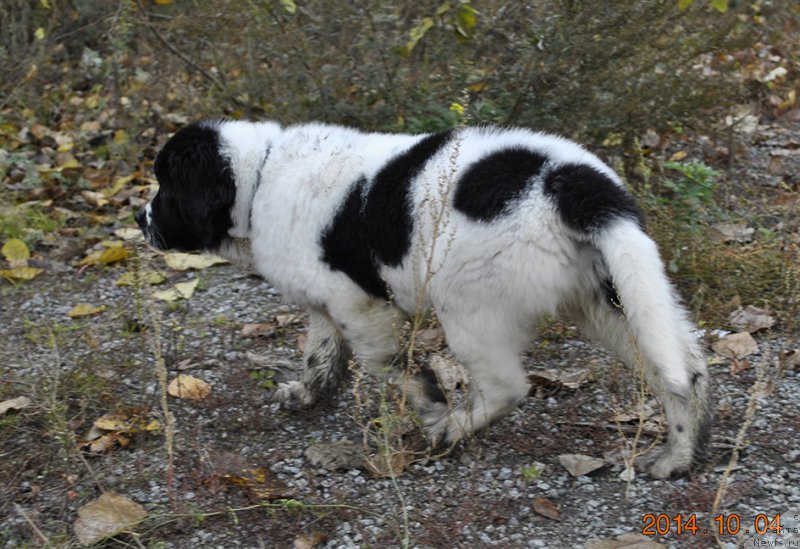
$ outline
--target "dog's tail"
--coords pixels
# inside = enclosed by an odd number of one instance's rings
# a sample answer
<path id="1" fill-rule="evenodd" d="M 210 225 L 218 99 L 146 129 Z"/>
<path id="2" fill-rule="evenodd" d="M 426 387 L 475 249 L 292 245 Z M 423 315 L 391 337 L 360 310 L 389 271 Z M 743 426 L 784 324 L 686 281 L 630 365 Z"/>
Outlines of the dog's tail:
<path id="1" fill-rule="evenodd" d="M 641 357 L 654 369 L 664 388 L 681 399 L 690 399 L 694 373 L 703 373 L 705 365 L 690 323 L 667 276 L 655 243 L 640 227 L 637 221 L 624 217 L 619 217 L 592 232 L 592 239 L 602 258 L 610 279 L 611 288 L 626 319 Z"/>

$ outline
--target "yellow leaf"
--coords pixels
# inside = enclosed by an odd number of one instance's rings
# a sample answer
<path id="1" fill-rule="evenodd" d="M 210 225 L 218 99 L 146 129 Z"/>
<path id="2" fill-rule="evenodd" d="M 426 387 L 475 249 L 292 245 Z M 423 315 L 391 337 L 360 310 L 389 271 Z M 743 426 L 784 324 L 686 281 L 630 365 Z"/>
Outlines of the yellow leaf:
<path id="1" fill-rule="evenodd" d="M 0 270 L 0 276 L 12 282 L 19 281 L 25 281 L 33 279 L 40 274 L 43 270 L 39 268 L 29 267 L 17 267 L 9 270 Z"/>
<path id="2" fill-rule="evenodd" d="M 117 144 L 123 144 L 127 143 L 128 139 L 127 133 L 123 130 L 119 129 L 114 132 L 113 141 Z"/>
<path id="3" fill-rule="evenodd" d="M 189 375 L 181 374 L 172 380 L 168 386 L 168 393 L 172 396 L 179 398 L 194 400 L 201 400 L 207 397 L 211 390 L 211 385 L 204 381 Z"/>
<path id="4" fill-rule="evenodd" d="M 96 251 L 83 259 L 80 263 L 81 266 L 88 265 L 107 265 L 121 261 L 127 258 L 129 254 L 127 248 L 120 246 L 113 246 L 100 251 Z"/>
<path id="5" fill-rule="evenodd" d="M 172 3 L 172 0 L 155 0 L 155 4 L 160 5 L 168 5 Z"/>
<path id="6" fill-rule="evenodd" d="M 65 160 L 57 169 L 57 171 L 61 171 L 65 169 L 78 168 L 80 167 L 80 164 L 76 158 L 70 156 L 70 157 Z"/>
<path id="7" fill-rule="evenodd" d="M 164 259 L 168 267 L 181 271 L 192 269 L 205 269 L 214 265 L 227 263 L 226 259 L 213 255 L 201 255 L 177 252 L 164 254 Z"/>
<path id="8" fill-rule="evenodd" d="M 133 433 L 144 431 L 152 431 L 160 429 L 160 425 L 158 421 L 154 419 L 150 420 L 147 417 L 148 411 L 142 408 L 131 407 L 127 408 L 121 408 L 105 414 L 93 422 L 93 425 L 99 429 L 110 431 Z"/>
<path id="9" fill-rule="evenodd" d="M 175 284 L 173 287 L 166 290 L 154 293 L 153 298 L 161 300 L 171 302 L 183 299 L 190 299 L 199 282 L 199 279 L 195 279 L 191 281 Z"/>
<path id="10" fill-rule="evenodd" d="M 683 159 L 687 156 L 687 152 L 682 150 L 679 150 L 672 155 L 669 160 L 675 162 L 675 161 L 679 161 Z"/>
<path id="11" fill-rule="evenodd" d="M 728 0 L 710 0 L 710 4 L 712 8 L 723 14 L 727 12 L 729 7 L 728 4 Z"/>
<path id="12" fill-rule="evenodd" d="M 694 2 L 694 0 L 678 0 L 677 4 L 680 11 L 684 11 L 690 7 Z"/>
<path id="13" fill-rule="evenodd" d="M 146 270 L 140 272 L 139 275 L 140 283 L 146 285 L 155 285 L 163 283 L 166 279 L 164 275 L 155 271 Z M 119 286 L 133 286 L 135 283 L 135 272 L 126 272 L 116 280 L 115 284 Z"/>
<path id="14" fill-rule="evenodd" d="M 28 247 L 25 242 L 19 239 L 11 238 L 2 246 L 2 253 L 6 260 L 10 263 L 12 267 L 22 267 L 27 266 L 27 261 L 30 257 L 30 252 Z"/>
<path id="15" fill-rule="evenodd" d="M 66 142 L 61 144 L 60 144 L 57 149 L 58 152 L 67 152 L 73 149 L 74 147 L 74 143 L 70 142 Z"/>
<path id="16" fill-rule="evenodd" d="M 296 12 L 297 8 L 296 4 L 294 0 L 280 0 L 280 2 L 286 12 L 290 14 L 294 14 Z"/>
<path id="17" fill-rule="evenodd" d="M 106 305 L 101 305 L 97 306 L 86 303 L 82 303 L 77 305 L 67 313 L 70 318 L 75 318 L 95 315 L 100 313 L 106 309 Z"/>
<path id="18" fill-rule="evenodd" d="M 36 29 L 35 34 L 35 38 L 38 40 L 43 40 L 45 37 L 45 31 L 43 27 L 40 27 Z"/>
<path id="19" fill-rule="evenodd" d="M 130 182 L 136 179 L 140 176 L 139 172 L 135 172 L 129 175 L 117 178 L 114 183 L 112 187 L 104 189 L 101 192 L 107 197 L 113 196 L 118 193 L 123 189 L 130 184 Z"/>

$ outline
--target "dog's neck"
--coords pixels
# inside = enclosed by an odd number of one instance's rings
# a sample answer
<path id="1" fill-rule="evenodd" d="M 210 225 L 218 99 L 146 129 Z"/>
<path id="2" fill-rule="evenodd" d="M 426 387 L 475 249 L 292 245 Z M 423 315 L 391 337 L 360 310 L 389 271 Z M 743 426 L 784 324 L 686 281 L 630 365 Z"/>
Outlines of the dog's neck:
<path id="1" fill-rule="evenodd" d="M 236 188 L 235 201 L 231 211 L 232 226 L 228 231 L 228 235 L 235 241 L 251 238 L 252 226 L 252 210 L 255 197 L 265 178 L 265 167 L 270 155 L 271 146 L 280 131 L 280 126 L 274 123 L 253 123 L 228 121 L 222 123 L 219 130 L 222 143 L 221 152 L 228 160 L 233 173 Z"/>
<path id="2" fill-rule="evenodd" d="M 223 240 L 217 253 L 235 263 L 246 266 L 252 265 L 253 260 L 251 250 L 253 206 L 257 191 L 266 179 L 265 168 L 270 155 L 271 146 L 282 130 L 278 124 L 269 122 L 255 123 L 232 121 L 225 121 L 220 124 L 219 129 L 221 140 L 221 154 L 229 161 L 236 187 L 235 200 L 230 212 L 232 225 L 228 232 L 229 238 Z"/>

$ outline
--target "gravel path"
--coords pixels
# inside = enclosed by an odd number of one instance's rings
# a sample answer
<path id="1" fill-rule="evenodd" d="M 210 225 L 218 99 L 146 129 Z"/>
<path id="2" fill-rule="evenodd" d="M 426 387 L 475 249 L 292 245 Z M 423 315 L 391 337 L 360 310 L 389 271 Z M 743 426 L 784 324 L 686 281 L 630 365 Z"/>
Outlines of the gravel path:
<path id="1" fill-rule="evenodd" d="M 73 448 L 59 449 L 51 391 L 63 393 L 63 427 L 82 437 L 95 418 L 118 405 L 151 407 L 158 418 L 160 391 L 153 358 L 152 329 L 136 332 L 134 291 L 113 283 L 124 270 L 116 267 L 58 274 L 54 264 L 47 273 L 27 284 L 1 288 L 0 325 L 4 326 L 0 362 L 3 366 L 3 399 L 22 394 L 31 396 L 35 405 L 17 416 L 16 432 L 0 449 L 0 548 L 34 547 L 33 523 L 58 547 L 75 543 L 70 533 L 78 508 L 110 489 L 143 505 L 150 517 L 139 529 L 143 546 L 169 548 L 350 547 L 422 547 L 717 547 L 710 532 L 720 525 L 709 514 L 759 374 L 767 381 L 717 513 L 741 520 L 739 536 L 721 536 L 725 547 L 800 546 L 800 410 L 800 371 L 794 366 L 778 377 L 777 360 L 790 338 L 778 330 L 755 335 L 760 349 L 747 358 L 750 367 L 732 376 L 729 362 L 711 366 L 717 411 L 707 460 L 688 477 L 661 482 L 640 474 L 628 482 L 620 478 L 625 466 L 614 456 L 633 439 L 636 422 L 615 421 L 615 415 L 634 409 L 625 396 L 635 393 L 628 374 L 605 352 L 580 340 L 574 329 L 558 323 L 546 328 L 526 358 L 528 372 L 589 370 L 593 375 L 573 388 L 539 379 L 530 397 L 516 412 L 445 457 L 408 462 L 401 454 L 395 466 L 407 466 L 394 480 L 359 464 L 364 452 L 376 452 L 381 392 L 368 380 L 357 380 L 358 404 L 350 387 L 329 403 L 310 410 L 281 410 L 265 401 L 266 387 L 299 363 L 303 324 L 266 283 L 223 264 L 200 272 L 170 273 L 173 282 L 201 278 L 194 297 L 177 305 L 155 304 L 161 315 L 161 344 L 171 376 L 186 373 L 211 383 L 213 392 L 204 400 L 169 399 L 176 426 L 174 470 L 170 478 L 163 434 L 137 433 L 130 445 L 106 454 L 78 459 Z M 610 461 L 589 475 L 573 477 L 558 461 L 561 454 L 582 454 Z M 341 469 L 332 471 L 317 461 L 327 442 L 349 449 Z M 640 539 L 647 514 L 668 516 L 673 531 Z M 99 316 L 72 320 L 65 315 L 78 301 L 107 305 Z M 752 537 L 757 517 L 779 515 L 784 531 Z M 244 323 L 274 323 L 269 335 L 259 338 L 241 336 Z M 640 446 L 647 446 L 660 425 L 657 413 L 648 419 Z M 675 532 L 677 516 L 696 517 L 697 532 Z M 293 501 L 264 505 L 263 492 Z M 267 476 L 245 472 L 258 467 Z"/>

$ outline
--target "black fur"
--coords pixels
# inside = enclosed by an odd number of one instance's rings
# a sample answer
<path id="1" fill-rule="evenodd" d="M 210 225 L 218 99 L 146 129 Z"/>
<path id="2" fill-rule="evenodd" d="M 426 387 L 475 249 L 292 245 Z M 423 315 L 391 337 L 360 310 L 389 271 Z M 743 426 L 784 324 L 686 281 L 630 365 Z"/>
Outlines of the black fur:
<path id="1" fill-rule="evenodd" d="M 365 176 L 353 184 L 347 198 L 331 224 L 324 232 L 321 239 L 324 260 L 332 269 L 342 271 L 368 293 L 379 298 L 388 299 L 389 292 L 380 276 L 381 265 L 396 266 L 400 264 L 410 248 L 413 223 L 411 209 L 410 184 L 425 165 L 449 140 L 450 131 L 427 136 L 403 153 L 393 158 L 379 171 L 366 192 L 368 182 Z"/>
<path id="2" fill-rule="evenodd" d="M 410 186 L 413 179 L 419 174 L 426 164 L 450 139 L 451 131 L 446 131 L 426 136 L 405 152 L 395 157 L 384 166 L 375 177 L 369 190 L 363 214 L 368 231 L 367 235 L 370 247 L 378 260 L 387 266 L 396 267 L 401 263 L 410 246 L 413 223 L 411 208 Z"/>
<path id="3" fill-rule="evenodd" d="M 369 229 L 363 214 L 364 190 L 367 183 L 366 177 L 361 177 L 352 186 L 344 203 L 331 224 L 322 235 L 321 242 L 323 253 L 322 260 L 329 265 L 331 269 L 341 271 L 372 296 L 388 299 L 388 292 L 385 283 L 381 278 L 374 257 L 366 240 Z"/>
<path id="4" fill-rule="evenodd" d="M 528 187 L 531 181 L 541 170 L 547 159 L 542 155 L 527 149 L 517 147 L 497 151 L 473 163 L 457 183 L 454 195 L 454 208 L 474 220 L 489 222 L 503 214 L 509 204 L 521 196 Z"/>
<path id="5" fill-rule="evenodd" d="M 178 131 L 166 144 L 157 156 L 154 168 L 159 184 L 159 190 L 152 202 L 153 229 L 159 234 L 160 241 L 156 242 L 161 249 L 176 249 L 186 251 L 217 248 L 232 226 L 230 211 L 234 203 L 236 190 L 231 167 L 221 155 L 218 129 L 206 124 L 192 124 Z"/>
<path id="6" fill-rule="evenodd" d="M 643 214 L 631 195 L 607 176 L 590 166 L 578 164 L 565 164 L 548 173 L 544 181 L 544 193 L 553 200 L 562 219 L 572 229 L 583 232 L 591 232 L 602 227 L 611 220 L 618 217 L 627 217 L 634 220 L 644 229 Z"/>

